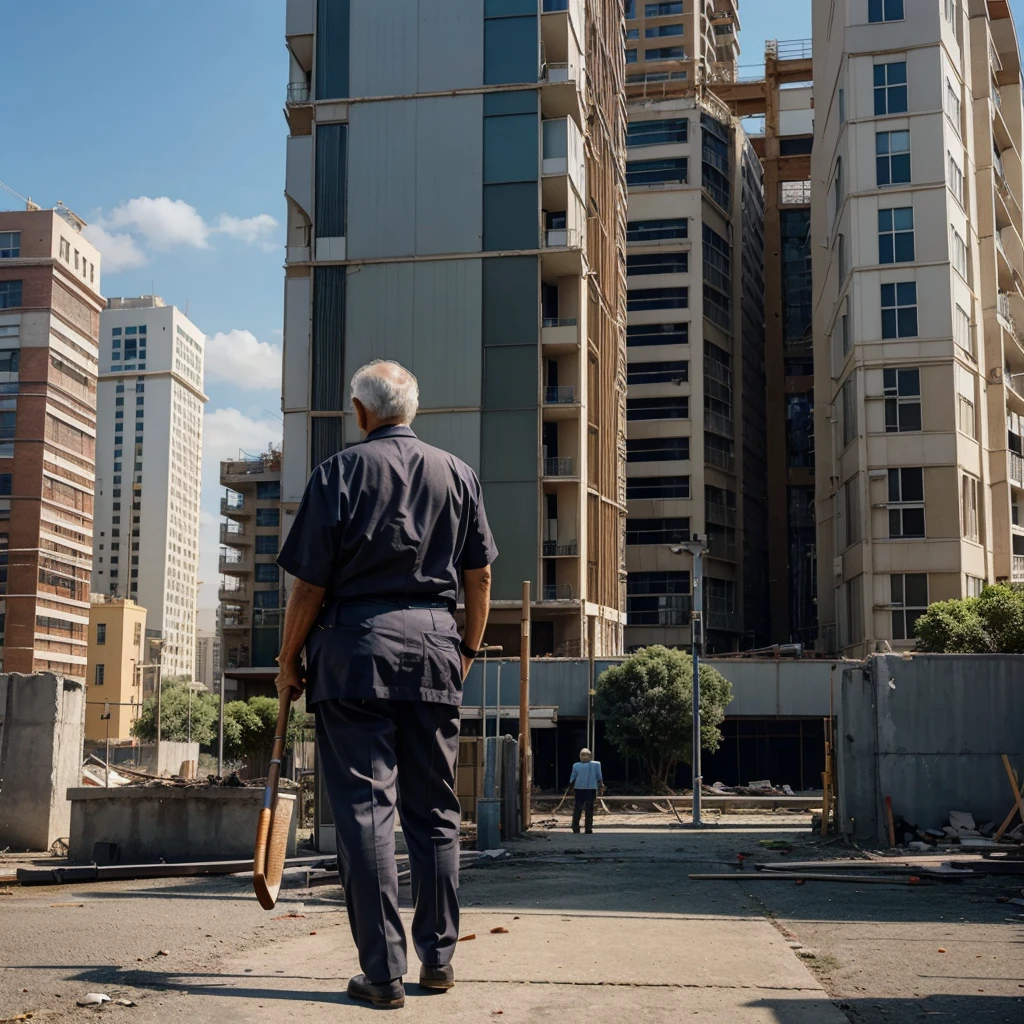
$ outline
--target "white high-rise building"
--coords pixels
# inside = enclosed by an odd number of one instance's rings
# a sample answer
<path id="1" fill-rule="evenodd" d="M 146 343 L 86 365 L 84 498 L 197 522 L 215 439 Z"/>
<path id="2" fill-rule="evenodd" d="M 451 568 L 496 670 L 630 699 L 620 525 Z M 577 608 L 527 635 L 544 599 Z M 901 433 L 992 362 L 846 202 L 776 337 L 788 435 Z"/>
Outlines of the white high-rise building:
<path id="1" fill-rule="evenodd" d="M 101 315 L 96 458 L 95 545 L 92 590 L 131 599 L 147 609 L 146 660 L 160 659 L 165 676 L 194 674 L 202 435 L 204 335 L 175 307 L 166 305 L 159 296 L 150 295 L 137 298 L 112 298 Z"/>

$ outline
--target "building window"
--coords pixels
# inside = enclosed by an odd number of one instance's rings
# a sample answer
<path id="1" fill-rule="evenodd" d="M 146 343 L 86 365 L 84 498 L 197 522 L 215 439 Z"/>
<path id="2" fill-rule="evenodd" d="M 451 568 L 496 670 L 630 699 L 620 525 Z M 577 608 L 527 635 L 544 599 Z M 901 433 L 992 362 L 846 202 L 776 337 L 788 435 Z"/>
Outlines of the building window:
<path id="1" fill-rule="evenodd" d="M 954 316 L 954 342 L 974 359 L 975 357 L 970 318 L 969 314 L 957 304 Z"/>
<path id="2" fill-rule="evenodd" d="M 8 280 L 6 281 L 0 281 L 0 309 L 21 307 L 22 303 L 22 280 Z"/>
<path id="3" fill-rule="evenodd" d="M 20 358 L 20 349 L 11 349 L 9 350 L 0 350 L 0 373 L 11 373 L 16 374 L 19 372 Z"/>
<path id="4" fill-rule="evenodd" d="M 94 672 L 94 685 L 99 686 L 104 685 L 105 668 L 105 664 L 96 664 Z"/>
<path id="5" fill-rule="evenodd" d="M 627 448 L 627 463 L 635 463 L 684 460 L 690 459 L 690 439 L 686 437 L 664 437 L 660 438 L 628 438 L 626 442 Z M 644 478 L 636 478 L 626 483 L 639 482 Z"/>
<path id="6" fill-rule="evenodd" d="M 845 93 L 843 88 L 839 88 L 838 93 L 838 112 L 839 124 L 842 125 L 846 122 L 845 99 Z"/>
<path id="7" fill-rule="evenodd" d="M 955 25 L 955 20 L 957 4 L 957 0 L 944 0 L 944 15 L 946 19 L 951 25 Z"/>
<path id="8" fill-rule="evenodd" d="M 908 112 L 907 79 L 907 66 L 905 61 L 874 64 L 874 116 L 881 116 Z"/>
<path id="9" fill-rule="evenodd" d="M 900 369 L 885 368 L 883 372 L 883 378 L 885 402 L 885 432 L 909 432 L 921 430 L 921 403 L 920 374 L 918 368 Z"/>
<path id="10" fill-rule="evenodd" d="M 668 239 L 686 239 L 688 235 L 688 218 L 673 218 L 667 219 L 640 221 L 630 221 L 627 225 L 627 242 L 650 242 Z"/>
<path id="11" fill-rule="evenodd" d="M 890 539 L 911 538 L 925 538 L 925 517 L 923 487 L 923 468 L 904 468 L 888 470 L 889 534 Z"/>
<path id="12" fill-rule="evenodd" d="M 277 583 L 279 579 L 279 567 L 273 562 L 268 564 L 257 564 L 255 567 L 255 582 L 260 583 Z"/>
<path id="13" fill-rule="evenodd" d="M 624 0 L 624 12 L 626 20 L 631 20 L 636 18 L 636 0 Z"/>
<path id="14" fill-rule="evenodd" d="M 685 184 L 688 180 L 688 161 L 686 157 L 650 160 L 627 161 L 626 168 L 627 185 L 631 187 L 664 184 Z"/>
<path id="15" fill-rule="evenodd" d="M 886 339 L 917 336 L 918 331 L 917 302 L 916 281 L 881 284 L 882 337 Z"/>
<path id="16" fill-rule="evenodd" d="M 70 243 L 62 237 L 60 240 L 60 249 L 59 247 L 60 257 L 66 262 L 70 262 Z"/>
<path id="17" fill-rule="evenodd" d="M 895 184 L 909 183 L 911 181 L 910 134 L 909 129 L 904 131 L 876 132 L 876 171 L 877 183 L 879 187 Z"/>
<path id="18" fill-rule="evenodd" d="M 689 571 L 630 573 L 627 579 L 627 621 L 629 625 L 685 626 L 689 624 L 691 605 L 691 587 Z"/>
<path id="19" fill-rule="evenodd" d="M 684 273 L 688 272 L 688 253 L 683 251 L 632 254 L 627 256 L 627 276 L 639 276 L 663 274 Z"/>
<path id="20" fill-rule="evenodd" d="M 674 288 L 637 289 L 628 291 L 627 311 L 635 311 L 661 309 L 684 309 L 688 307 L 688 287 L 676 287 Z"/>
<path id="21" fill-rule="evenodd" d="M 257 501 L 271 500 L 280 501 L 280 481 L 262 481 L 257 483 L 256 488 L 256 497 Z"/>
<path id="22" fill-rule="evenodd" d="M 682 360 L 642 363 L 630 363 L 627 367 L 627 384 L 643 384 L 664 383 L 681 384 L 688 381 L 688 361 Z"/>
<path id="23" fill-rule="evenodd" d="M 914 217 L 912 207 L 880 209 L 878 213 L 879 251 L 879 264 L 886 264 L 915 261 Z"/>
<path id="24" fill-rule="evenodd" d="M 630 64 L 637 63 L 638 57 L 638 52 L 636 48 L 630 48 L 625 51 L 625 63 Z"/>
<path id="25" fill-rule="evenodd" d="M 20 254 L 20 231 L 0 231 L 0 259 L 9 258 L 18 258 Z"/>
<path id="26" fill-rule="evenodd" d="M 961 117 L 961 100 L 960 93 L 958 89 L 949 78 L 946 79 L 945 100 L 945 112 L 947 116 L 958 136 L 960 135 Z"/>
<path id="27" fill-rule="evenodd" d="M 950 246 L 951 250 L 951 258 L 955 270 L 966 280 L 967 276 L 967 249 L 964 241 L 955 228 L 951 228 L 950 234 L 951 242 Z"/>
<path id="28" fill-rule="evenodd" d="M 630 122 L 627 126 L 627 132 L 626 141 L 627 147 L 684 143 L 688 142 L 688 118 L 666 119 Z"/>
<path id="29" fill-rule="evenodd" d="M 687 344 L 689 323 L 676 323 L 633 325 L 627 326 L 627 347 L 641 347 L 657 345 L 666 345 Z"/>
<path id="30" fill-rule="evenodd" d="M 275 535 L 257 535 L 255 539 L 255 554 L 277 554 L 279 550 L 279 538 Z"/>
<path id="31" fill-rule="evenodd" d="M 627 479 L 627 499 L 687 500 L 691 497 L 689 476 L 667 476 L 665 477 L 637 477 Z"/>
<path id="32" fill-rule="evenodd" d="M 731 331 L 731 322 L 732 305 L 729 297 L 708 285 L 704 290 L 703 303 L 703 312 L 706 317 L 727 331 Z"/>
<path id="33" fill-rule="evenodd" d="M 626 530 L 626 545 L 682 544 L 690 540 L 690 518 L 654 518 L 634 519 L 627 519 Z"/>
<path id="34" fill-rule="evenodd" d="M 958 428 L 960 432 L 973 439 L 976 439 L 976 419 L 974 403 L 970 399 L 963 395 L 958 395 Z"/>
<path id="35" fill-rule="evenodd" d="M 637 28 L 626 29 L 626 41 L 635 41 L 639 39 L 639 29 Z"/>
<path id="36" fill-rule="evenodd" d="M 844 383 L 841 390 L 843 438 L 843 447 L 848 445 L 857 437 L 857 393 L 855 376 L 851 375 Z"/>
<path id="37" fill-rule="evenodd" d="M 106 643 L 106 623 L 97 623 L 96 640 L 97 645 L 102 645 Z"/>
<path id="38" fill-rule="evenodd" d="M 952 153 L 947 151 L 948 186 L 961 206 L 964 207 L 964 183 L 963 174 Z"/>
<path id="39" fill-rule="evenodd" d="M 987 584 L 986 579 L 975 577 L 965 573 L 965 597 L 979 597 Z"/>
<path id="40" fill-rule="evenodd" d="M 843 197 L 842 158 L 838 157 L 836 163 L 835 175 L 833 181 L 833 222 L 839 215 L 841 210 Z"/>
<path id="41" fill-rule="evenodd" d="M 645 38 L 657 38 L 679 36 L 684 35 L 684 25 L 681 23 L 673 23 L 669 24 L 656 26 L 649 26 L 645 28 Z"/>
<path id="42" fill-rule="evenodd" d="M 279 509 L 273 508 L 257 508 L 256 513 L 256 527 L 278 527 L 280 524 L 280 514 Z"/>
<path id="43" fill-rule="evenodd" d="M 672 0 L 668 2 L 649 3 L 645 5 L 645 17 L 649 18 L 654 17 L 661 17 L 683 13 L 683 4 L 682 0 Z"/>
<path id="44" fill-rule="evenodd" d="M 927 574 L 894 574 L 890 576 L 893 640 L 908 640 L 914 638 L 917 619 L 928 609 L 928 587 Z"/>
<path id="45" fill-rule="evenodd" d="M 962 525 L 964 538 L 974 541 L 979 541 L 979 479 L 963 473 L 961 490 L 962 506 Z"/>
<path id="46" fill-rule="evenodd" d="M 868 17 L 870 23 L 900 21 L 904 19 L 904 0 L 868 0 Z"/>
<path id="47" fill-rule="evenodd" d="M 728 126 L 707 114 L 701 114 L 702 136 L 702 167 L 701 172 L 703 189 L 711 199 L 724 211 L 729 212 L 731 201 L 730 157 L 731 149 L 731 132 Z"/>
<path id="48" fill-rule="evenodd" d="M 632 398 L 627 398 L 627 420 L 687 419 L 689 415 L 688 397 Z"/>

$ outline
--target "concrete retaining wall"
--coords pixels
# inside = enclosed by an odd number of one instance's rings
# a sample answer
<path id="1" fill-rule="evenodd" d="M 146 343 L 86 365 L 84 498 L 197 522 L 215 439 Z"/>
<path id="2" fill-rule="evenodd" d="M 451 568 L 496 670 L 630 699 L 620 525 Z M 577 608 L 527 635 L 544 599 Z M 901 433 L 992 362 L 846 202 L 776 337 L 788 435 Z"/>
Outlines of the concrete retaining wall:
<path id="1" fill-rule="evenodd" d="M 116 844 L 119 848 L 119 862 L 124 864 L 156 861 L 183 862 L 211 860 L 244 860 L 253 856 L 257 819 L 263 796 L 263 788 L 218 788 L 198 787 L 127 787 L 109 790 L 90 788 L 69 789 L 67 795 L 71 802 L 70 859 L 80 862 L 92 862 L 96 844 Z M 288 847 L 288 856 L 296 854 L 297 807 L 292 817 Z"/>
<path id="2" fill-rule="evenodd" d="M 81 684 L 50 673 L 29 675 L 0 674 L 0 848 L 8 846 L 15 850 L 46 851 L 55 840 L 69 835 L 71 810 L 65 795 L 68 787 L 81 785 L 81 756 L 84 737 L 84 689 Z"/>
<path id="3" fill-rule="evenodd" d="M 839 685 L 837 733 L 838 813 L 841 830 L 870 841 L 888 842 L 883 799 L 891 796 L 894 813 L 923 828 L 942 827 L 950 810 L 970 811 L 978 823 L 1003 820 L 1014 799 L 999 756 L 1006 753 L 1019 772 L 1024 771 L 1024 656 L 1004 655 L 887 655 L 871 657 L 862 667 L 845 667 Z"/>

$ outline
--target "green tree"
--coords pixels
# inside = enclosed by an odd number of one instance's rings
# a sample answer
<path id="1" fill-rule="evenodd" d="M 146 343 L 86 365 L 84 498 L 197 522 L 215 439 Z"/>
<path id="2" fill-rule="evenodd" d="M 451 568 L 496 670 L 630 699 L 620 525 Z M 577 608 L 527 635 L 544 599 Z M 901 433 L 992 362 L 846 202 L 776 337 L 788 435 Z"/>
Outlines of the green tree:
<path id="1" fill-rule="evenodd" d="M 917 651 L 933 653 L 1024 653 L 1024 588 L 1004 583 L 985 587 L 980 597 L 935 602 L 918 618 L 915 629 Z"/>
<path id="2" fill-rule="evenodd" d="M 620 664 L 605 671 L 597 682 L 595 709 L 604 720 L 608 739 L 622 755 L 639 757 L 655 790 L 664 790 L 678 763 L 692 763 L 692 661 L 687 653 L 657 645 L 637 651 Z M 711 666 L 701 664 L 699 676 L 701 723 L 701 749 L 714 752 L 721 744 L 720 726 L 732 694 L 730 682 Z"/>
<path id="3" fill-rule="evenodd" d="M 275 732 L 279 703 L 277 699 L 266 697 L 252 697 L 247 702 L 239 701 L 228 702 L 225 707 L 225 756 L 231 759 L 242 759 L 253 765 L 262 765 L 270 756 Z M 285 750 L 290 750 L 297 738 L 305 712 L 293 704 L 291 708 Z"/>
<path id="4" fill-rule="evenodd" d="M 186 741 L 191 734 L 191 740 L 205 746 L 215 738 L 219 713 L 219 701 L 214 694 L 203 691 L 191 691 L 185 683 L 174 678 L 166 678 L 161 683 L 161 739 L 168 741 Z M 154 741 L 156 737 L 156 699 L 154 695 L 143 702 L 141 713 L 133 728 L 134 735 L 145 741 Z"/>

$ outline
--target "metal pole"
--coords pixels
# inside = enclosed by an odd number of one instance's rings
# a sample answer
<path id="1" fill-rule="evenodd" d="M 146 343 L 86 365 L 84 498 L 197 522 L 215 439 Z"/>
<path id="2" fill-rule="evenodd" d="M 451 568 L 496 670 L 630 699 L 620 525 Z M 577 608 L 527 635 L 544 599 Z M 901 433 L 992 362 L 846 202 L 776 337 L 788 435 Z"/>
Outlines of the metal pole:
<path id="1" fill-rule="evenodd" d="M 486 740 L 487 730 L 486 725 L 487 721 L 486 702 L 487 662 L 488 646 L 482 648 L 483 656 L 481 690 L 481 736 Z"/>
<path id="2" fill-rule="evenodd" d="M 218 777 L 223 777 L 224 749 L 224 714 L 225 708 L 224 681 L 222 675 L 219 685 L 219 714 L 218 737 L 218 764 L 217 773 Z"/>
<path id="3" fill-rule="evenodd" d="M 500 734 L 501 700 L 501 678 L 502 660 L 500 657 L 497 666 L 497 678 L 496 685 L 497 689 L 496 698 L 496 720 L 495 731 L 496 741 Z"/>
<path id="4" fill-rule="evenodd" d="M 520 697 L 519 722 L 520 799 L 523 832 L 529 829 L 531 819 L 530 798 L 532 761 L 530 748 L 529 699 L 531 583 L 524 580 L 522 587 L 521 635 L 520 646 Z"/>
<path id="5" fill-rule="evenodd" d="M 109 789 L 110 763 L 110 739 L 109 735 L 110 709 L 109 702 L 104 707 L 104 713 L 103 717 L 106 722 L 105 758 L 106 764 L 104 788 Z"/>
<path id="6" fill-rule="evenodd" d="M 593 703 L 596 679 L 596 668 L 595 664 L 596 654 L 596 616 L 588 616 L 588 662 L 589 668 L 588 677 L 587 718 L 587 746 L 597 760 L 594 750 L 596 743 L 596 727 Z"/>
<path id="7" fill-rule="evenodd" d="M 188 693 L 188 703 L 187 726 L 187 742 L 191 744 L 191 717 L 192 695 L 193 692 L 190 685 Z"/>
<path id="8" fill-rule="evenodd" d="M 156 687 L 156 775 L 160 776 L 161 734 L 161 712 L 162 690 L 161 667 L 159 663 L 155 666 Z"/>
<path id="9" fill-rule="evenodd" d="M 691 628 L 693 673 L 692 686 L 692 783 L 693 787 L 692 804 L 692 825 L 695 829 L 701 826 L 701 734 L 699 701 L 700 697 L 699 684 L 699 660 L 703 633 L 702 612 L 702 550 L 698 544 L 693 550 L 694 566 L 693 592 L 694 596 Z"/>

